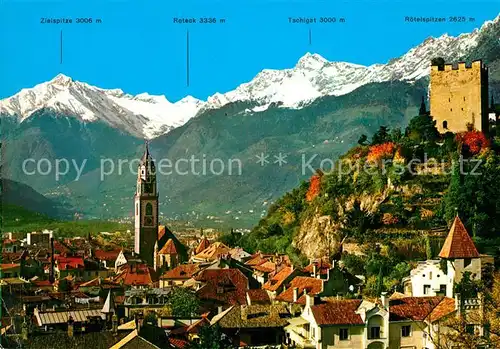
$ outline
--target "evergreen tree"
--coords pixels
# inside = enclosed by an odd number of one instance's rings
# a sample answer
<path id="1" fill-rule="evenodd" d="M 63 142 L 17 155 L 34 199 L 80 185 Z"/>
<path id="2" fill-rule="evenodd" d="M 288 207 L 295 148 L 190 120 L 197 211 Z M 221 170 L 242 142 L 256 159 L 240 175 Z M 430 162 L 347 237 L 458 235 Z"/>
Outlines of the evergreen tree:
<path id="1" fill-rule="evenodd" d="M 425 241 L 426 252 L 426 256 L 427 260 L 431 260 L 433 257 L 433 253 L 431 243 L 429 236 L 426 236 Z"/>
<path id="2" fill-rule="evenodd" d="M 376 290 L 377 296 L 380 296 L 383 291 L 384 281 L 383 275 L 383 271 L 382 266 L 380 266 L 379 273 L 377 279 L 377 288 Z"/>
<path id="3" fill-rule="evenodd" d="M 390 141 L 389 132 L 389 130 L 387 126 L 380 126 L 379 130 L 373 135 L 371 144 L 375 145 L 378 144 L 386 143 L 386 142 Z"/>
<path id="4" fill-rule="evenodd" d="M 366 135 L 364 134 L 362 134 L 359 139 L 358 142 L 359 145 L 367 145 L 368 141 L 368 139 Z"/>
<path id="5" fill-rule="evenodd" d="M 419 111 L 419 115 L 426 115 L 427 113 L 427 109 L 425 103 L 424 96 L 422 96 L 421 103 Z"/>
<path id="6" fill-rule="evenodd" d="M 417 143 L 430 142 L 434 142 L 439 139 L 439 133 L 436 127 L 436 122 L 430 115 L 424 114 L 412 118 L 406 130 L 406 135 L 413 141 Z"/>

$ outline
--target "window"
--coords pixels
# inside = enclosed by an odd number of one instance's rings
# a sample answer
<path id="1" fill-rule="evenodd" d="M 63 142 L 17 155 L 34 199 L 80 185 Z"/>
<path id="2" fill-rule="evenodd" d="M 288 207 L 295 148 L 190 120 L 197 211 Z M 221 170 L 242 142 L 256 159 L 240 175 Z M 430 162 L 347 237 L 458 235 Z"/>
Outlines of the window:
<path id="1" fill-rule="evenodd" d="M 471 258 L 468 258 L 464 259 L 464 268 L 470 265 L 472 261 Z"/>
<path id="2" fill-rule="evenodd" d="M 409 337 L 411 334 L 411 325 L 404 325 L 406 326 L 402 326 L 401 331 L 401 336 L 404 337 Z"/>
<path id="3" fill-rule="evenodd" d="M 376 326 L 378 327 L 371 327 L 370 330 L 370 335 L 369 339 L 379 339 L 380 337 L 380 327 Z"/>
<path id="4" fill-rule="evenodd" d="M 153 208 L 152 210 L 152 205 L 151 203 L 147 203 L 146 206 L 146 212 L 145 214 L 149 216 L 150 216 L 154 213 L 152 213 Z"/>
<path id="5" fill-rule="evenodd" d="M 466 325 L 466 332 L 469 334 L 474 334 L 474 325 Z"/>
<path id="6" fill-rule="evenodd" d="M 348 328 L 340 328 L 339 331 L 339 339 L 342 340 L 348 340 L 349 335 L 348 330 Z"/>
<path id="7" fill-rule="evenodd" d="M 426 295 L 430 293 L 430 287 L 432 286 L 428 285 L 424 285 L 423 288 L 423 293 Z"/>
<path id="8" fill-rule="evenodd" d="M 446 294 L 446 290 L 447 288 L 445 284 L 441 284 L 440 287 L 439 292 L 442 294 Z"/>
<path id="9" fill-rule="evenodd" d="M 447 120 L 443 121 L 443 129 L 447 129 L 448 127 L 447 121 L 445 121 Z"/>
<path id="10" fill-rule="evenodd" d="M 432 272 L 429 272 L 429 279 L 432 280 Z"/>

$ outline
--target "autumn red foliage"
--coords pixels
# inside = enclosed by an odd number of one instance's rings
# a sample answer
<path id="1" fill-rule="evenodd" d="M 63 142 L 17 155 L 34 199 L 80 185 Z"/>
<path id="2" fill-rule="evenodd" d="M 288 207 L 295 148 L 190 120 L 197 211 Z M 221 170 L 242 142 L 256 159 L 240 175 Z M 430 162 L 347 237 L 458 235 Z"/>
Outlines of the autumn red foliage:
<path id="1" fill-rule="evenodd" d="M 468 150 L 472 155 L 476 155 L 484 149 L 489 148 L 489 141 L 483 133 L 479 131 L 473 130 L 471 131 L 463 132 L 456 134 L 456 141 Z"/>
<path id="2" fill-rule="evenodd" d="M 314 174 L 310 179 L 309 189 L 308 190 L 306 194 L 306 199 L 309 203 L 311 201 L 318 196 L 319 193 L 321 188 L 321 176 L 318 174 Z"/>
<path id="3" fill-rule="evenodd" d="M 391 158 L 394 154 L 396 147 L 394 143 L 392 142 L 387 142 L 385 143 L 371 146 L 367 157 L 367 160 L 371 162 L 377 162 L 381 160 L 382 159 Z"/>
<path id="4" fill-rule="evenodd" d="M 384 213 L 382 219 L 382 223 L 385 225 L 393 225 L 399 223 L 399 218 L 390 213 Z"/>

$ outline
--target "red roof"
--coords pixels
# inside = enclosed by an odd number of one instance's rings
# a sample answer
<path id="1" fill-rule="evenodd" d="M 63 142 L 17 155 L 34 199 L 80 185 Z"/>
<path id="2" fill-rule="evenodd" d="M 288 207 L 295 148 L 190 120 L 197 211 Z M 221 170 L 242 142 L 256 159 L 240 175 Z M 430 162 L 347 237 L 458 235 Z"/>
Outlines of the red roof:
<path id="1" fill-rule="evenodd" d="M 251 302 L 254 303 L 270 303 L 270 299 L 268 294 L 266 290 L 262 289 L 251 289 L 247 291 L 247 295 Z"/>
<path id="2" fill-rule="evenodd" d="M 113 281 L 120 282 L 123 280 L 123 284 L 129 286 L 146 286 L 154 284 L 157 280 L 156 273 L 154 269 L 142 264 L 136 265 L 127 265 L 122 268 L 120 274 L 119 273 Z"/>
<path id="3" fill-rule="evenodd" d="M 65 257 L 58 255 L 59 256 L 55 256 L 55 258 L 58 269 L 63 270 L 72 269 L 83 268 L 84 266 L 84 261 L 82 257 Z"/>
<path id="4" fill-rule="evenodd" d="M 363 325 L 364 323 L 360 315 L 355 312 L 361 303 L 361 300 L 333 300 L 320 304 L 311 306 L 311 310 L 317 324 L 320 325 Z"/>
<path id="5" fill-rule="evenodd" d="M 4 270 L 13 269 L 21 266 L 20 265 L 19 263 L 9 263 L 7 264 L 0 264 L 0 270 Z"/>
<path id="6" fill-rule="evenodd" d="M 174 268 L 165 272 L 160 278 L 163 279 L 190 279 L 194 274 L 200 270 L 198 264 L 181 264 Z"/>
<path id="7" fill-rule="evenodd" d="M 267 261 L 263 263 L 255 266 L 253 267 L 254 269 L 265 273 L 269 273 L 275 271 L 276 267 L 276 264 L 270 261 Z"/>
<path id="8" fill-rule="evenodd" d="M 322 292 L 323 288 L 323 280 L 317 278 L 307 277 L 298 276 L 293 279 L 290 284 L 285 291 L 281 292 L 276 298 L 276 300 L 286 302 L 293 303 L 293 289 L 296 288 L 298 289 L 298 298 L 296 303 L 302 304 L 306 304 L 306 298 L 304 294 L 304 289 L 310 295 L 316 295 Z"/>
<path id="9" fill-rule="evenodd" d="M 321 261 L 311 263 L 306 267 L 302 270 L 305 272 L 312 275 L 313 271 L 314 265 L 316 265 L 316 273 L 319 275 L 326 275 L 328 274 L 331 267 L 331 264 L 322 260 L 319 260 Z"/>
<path id="10" fill-rule="evenodd" d="M 390 321 L 399 321 L 406 320 L 421 321 L 425 319 L 444 298 L 440 296 L 433 297 L 407 297 L 390 300 L 389 307 L 390 305 Z"/>
<path id="11" fill-rule="evenodd" d="M 439 254 L 439 257 L 448 259 L 461 258 L 479 258 L 479 254 L 474 244 L 465 227 L 462 222 L 458 216 L 456 216 L 449 233 Z"/>
<path id="12" fill-rule="evenodd" d="M 258 254 L 253 255 L 250 260 L 249 260 L 244 264 L 251 266 L 256 266 L 268 261 L 268 256 L 264 255 L 260 253 L 256 253 Z"/>
<path id="13" fill-rule="evenodd" d="M 196 276 L 195 275 L 195 280 L 206 284 L 196 292 L 200 299 L 215 301 L 219 303 L 233 305 L 240 304 L 246 304 L 246 292 L 248 289 L 248 278 L 238 269 L 205 269 Z"/>
<path id="14" fill-rule="evenodd" d="M 52 283 L 48 280 L 34 280 L 36 281 L 31 281 L 35 286 L 40 287 L 48 287 L 48 286 L 52 287 Z"/>
<path id="15" fill-rule="evenodd" d="M 117 259 L 118 256 L 121 251 L 120 249 L 116 250 L 109 251 L 101 250 L 95 250 L 94 252 L 95 258 L 99 259 L 100 260 L 112 261 Z"/>
<path id="16" fill-rule="evenodd" d="M 177 254 L 177 249 L 176 249 L 174 241 L 171 239 L 170 238 L 159 252 L 159 254 L 168 254 L 172 255 L 173 254 Z"/>
<path id="17" fill-rule="evenodd" d="M 200 242 L 196 249 L 195 250 L 195 254 L 199 254 L 200 253 L 206 249 L 210 246 L 210 242 L 209 241 L 205 236 Z"/>
<path id="18" fill-rule="evenodd" d="M 182 349 L 187 347 L 189 344 L 189 342 L 185 340 L 169 337 L 168 340 L 170 344 L 176 348 Z"/>
<path id="19" fill-rule="evenodd" d="M 289 276 L 292 274 L 293 270 L 291 267 L 285 267 L 282 269 L 268 280 L 263 286 L 264 290 L 274 291 L 278 290 Z"/>
<path id="20" fill-rule="evenodd" d="M 433 322 L 437 321 L 450 314 L 456 311 L 456 308 L 455 299 L 447 297 L 445 297 L 432 311 L 428 316 L 427 318 L 432 322 Z"/>

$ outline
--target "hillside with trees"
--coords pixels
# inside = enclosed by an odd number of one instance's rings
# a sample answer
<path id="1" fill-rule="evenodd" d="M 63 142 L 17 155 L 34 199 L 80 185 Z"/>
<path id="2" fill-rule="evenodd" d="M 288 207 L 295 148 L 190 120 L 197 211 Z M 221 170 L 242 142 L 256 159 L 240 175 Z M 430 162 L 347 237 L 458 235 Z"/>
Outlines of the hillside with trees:
<path id="1" fill-rule="evenodd" d="M 500 228 L 500 188 L 497 184 L 500 180 L 500 140 L 493 125 L 489 137 L 474 129 L 458 134 L 449 133 L 440 135 L 431 116 L 421 110 L 421 115 L 414 117 L 405 130 L 383 126 L 372 136 L 361 135 L 358 144 L 342 156 L 332 169 L 320 168 L 312 177 L 274 203 L 267 214 L 251 232 L 230 242 L 253 252 L 286 253 L 296 262 L 304 264 L 311 258 L 340 258 L 353 273 L 366 275 L 368 294 L 372 290 L 375 295 L 379 290 L 398 289 L 398 281 L 408 273 L 414 261 L 437 256 L 450 224 L 456 214 L 460 216 L 481 252 L 499 256 L 500 239 L 497 232 Z"/>

